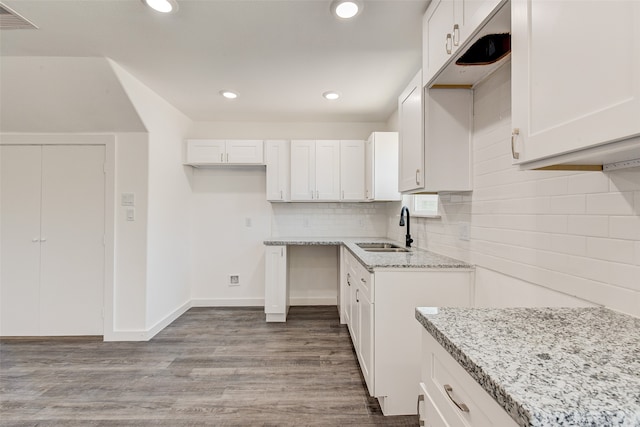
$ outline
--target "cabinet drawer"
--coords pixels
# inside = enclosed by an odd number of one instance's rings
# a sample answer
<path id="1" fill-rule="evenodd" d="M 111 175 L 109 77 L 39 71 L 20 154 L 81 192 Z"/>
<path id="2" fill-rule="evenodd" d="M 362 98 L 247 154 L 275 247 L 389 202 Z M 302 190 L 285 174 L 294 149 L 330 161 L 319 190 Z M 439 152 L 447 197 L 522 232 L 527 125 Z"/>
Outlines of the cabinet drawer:
<path id="1" fill-rule="evenodd" d="M 419 418 L 422 423 L 425 427 L 450 427 L 436 407 L 433 401 L 426 390 L 426 387 L 424 383 L 420 383 L 420 392 L 424 399 L 424 404 L 423 408 L 419 413 Z"/>
<path id="2" fill-rule="evenodd" d="M 357 276 L 358 285 L 360 290 L 359 292 L 363 294 L 371 303 L 375 302 L 373 298 L 373 291 L 374 275 L 367 270 L 360 262 L 355 262 L 356 266 Z"/>
<path id="3" fill-rule="evenodd" d="M 504 410 L 444 349 L 428 332 L 423 331 L 423 360 L 426 390 L 432 399 L 439 412 L 451 427 L 480 426 L 494 426 L 498 427 L 517 426 L 515 422 Z"/>

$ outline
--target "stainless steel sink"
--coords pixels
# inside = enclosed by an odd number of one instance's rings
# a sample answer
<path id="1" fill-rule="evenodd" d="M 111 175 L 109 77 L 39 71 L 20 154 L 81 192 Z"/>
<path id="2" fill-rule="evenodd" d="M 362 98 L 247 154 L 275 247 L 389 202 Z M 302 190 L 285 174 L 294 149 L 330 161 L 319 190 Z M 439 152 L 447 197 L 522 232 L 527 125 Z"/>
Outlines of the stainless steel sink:
<path id="1" fill-rule="evenodd" d="M 356 245 L 368 252 L 409 252 L 409 250 L 401 247 L 397 245 L 390 243 L 367 242 L 365 243 L 357 243 Z"/>

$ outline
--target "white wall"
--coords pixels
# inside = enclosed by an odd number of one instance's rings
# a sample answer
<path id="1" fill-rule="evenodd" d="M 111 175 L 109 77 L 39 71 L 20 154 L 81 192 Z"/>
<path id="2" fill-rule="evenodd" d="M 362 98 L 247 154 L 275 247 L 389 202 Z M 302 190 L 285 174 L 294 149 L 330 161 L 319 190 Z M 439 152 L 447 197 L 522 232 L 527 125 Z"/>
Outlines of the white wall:
<path id="1" fill-rule="evenodd" d="M 479 270 L 485 269 L 509 277 L 513 285 L 537 285 L 640 317 L 640 168 L 603 173 L 597 172 L 521 171 L 511 165 L 510 150 L 511 117 L 510 68 L 505 66 L 475 90 L 473 154 L 474 192 L 441 195 L 441 219 L 412 218 L 412 231 L 419 246 L 476 264 Z M 470 223 L 470 241 L 458 239 L 460 223 Z M 401 238 L 399 231 L 389 226 L 390 238 Z M 396 219 L 389 217 L 389 224 L 395 223 Z"/>
<path id="2" fill-rule="evenodd" d="M 147 246 L 146 329 L 152 334 L 161 329 L 190 307 L 190 255 L 188 214 L 190 209 L 191 191 L 188 180 L 188 175 L 192 170 L 181 165 L 183 142 L 192 123 L 188 118 L 116 63 L 109 61 L 149 133 L 148 148 L 148 203 Z"/>
<path id="3" fill-rule="evenodd" d="M 141 339 L 145 337 L 146 324 L 147 240 L 147 229 L 148 199 L 147 191 L 148 179 L 148 135 L 144 133 L 117 133 L 116 138 L 116 153 L 115 164 L 116 172 L 115 195 L 115 256 L 113 306 L 113 335 L 105 334 L 105 339 L 124 339 L 124 335 L 132 339 Z M 136 221 L 126 221 L 126 208 L 121 205 L 119 196 L 123 193 L 134 193 Z"/>

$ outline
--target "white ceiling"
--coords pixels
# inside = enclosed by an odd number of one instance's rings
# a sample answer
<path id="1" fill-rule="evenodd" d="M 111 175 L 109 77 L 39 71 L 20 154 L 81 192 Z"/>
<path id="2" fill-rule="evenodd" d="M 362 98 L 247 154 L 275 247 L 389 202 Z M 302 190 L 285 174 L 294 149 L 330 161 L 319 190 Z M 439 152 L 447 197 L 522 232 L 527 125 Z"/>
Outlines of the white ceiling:
<path id="1" fill-rule="evenodd" d="M 0 35 L 0 53 L 4 56 L 33 56 L 110 57 L 195 121 L 245 121 L 384 122 L 397 107 L 397 95 L 421 66 L 421 18 L 430 0 L 364 0 L 364 10 L 351 22 L 338 21 L 330 12 L 330 0 L 178 0 L 180 7 L 176 14 L 162 15 L 144 6 L 140 0 L 1 0 L 38 26 L 39 30 L 3 30 Z M 223 98 L 217 93 L 223 89 L 236 90 L 241 96 L 232 102 Z M 339 91 L 343 97 L 337 101 L 327 101 L 320 95 L 327 90 Z"/>

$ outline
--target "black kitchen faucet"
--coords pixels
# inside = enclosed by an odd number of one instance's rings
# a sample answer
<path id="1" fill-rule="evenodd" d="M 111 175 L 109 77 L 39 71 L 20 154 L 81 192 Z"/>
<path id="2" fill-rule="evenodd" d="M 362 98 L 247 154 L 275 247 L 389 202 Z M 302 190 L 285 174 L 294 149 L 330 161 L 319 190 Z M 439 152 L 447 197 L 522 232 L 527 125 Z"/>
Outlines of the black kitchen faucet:
<path id="1" fill-rule="evenodd" d="M 407 217 L 406 226 L 406 247 L 410 248 L 413 241 L 410 234 L 410 216 L 409 209 L 405 206 L 403 206 L 401 210 L 399 226 L 404 226 L 405 224 L 404 219 L 404 215 L 406 212 L 406 219 Z"/>

